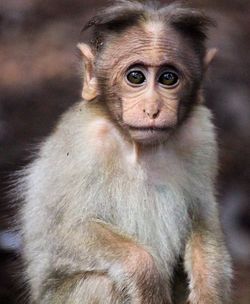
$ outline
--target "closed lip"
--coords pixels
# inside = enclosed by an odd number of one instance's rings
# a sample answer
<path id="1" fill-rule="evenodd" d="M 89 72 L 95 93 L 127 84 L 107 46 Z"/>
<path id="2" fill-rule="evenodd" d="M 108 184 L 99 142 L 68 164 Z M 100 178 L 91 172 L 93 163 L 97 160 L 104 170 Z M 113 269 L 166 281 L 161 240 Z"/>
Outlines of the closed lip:
<path id="1" fill-rule="evenodd" d="M 133 131 L 133 130 L 136 131 L 162 131 L 164 132 L 172 130 L 173 128 L 165 126 L 141 126 L 127 125 L 128 128 Z"/>

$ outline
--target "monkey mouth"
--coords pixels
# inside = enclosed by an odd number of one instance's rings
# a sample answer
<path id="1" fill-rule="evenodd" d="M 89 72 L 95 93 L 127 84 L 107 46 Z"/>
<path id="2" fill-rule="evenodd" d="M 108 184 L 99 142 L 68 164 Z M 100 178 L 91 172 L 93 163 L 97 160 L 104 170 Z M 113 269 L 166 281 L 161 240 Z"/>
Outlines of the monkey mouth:
<path id="1" fill-rule="evenodd" d="M 126 126 L 130 129 L 129 130 L 133 131 L 137 131 L 152 132 L 156 131 L 159 132 L 165 132 L 170 131 L 174 128 L 170 127 L 164 126 L 138 126 L 128 125 Z"/>

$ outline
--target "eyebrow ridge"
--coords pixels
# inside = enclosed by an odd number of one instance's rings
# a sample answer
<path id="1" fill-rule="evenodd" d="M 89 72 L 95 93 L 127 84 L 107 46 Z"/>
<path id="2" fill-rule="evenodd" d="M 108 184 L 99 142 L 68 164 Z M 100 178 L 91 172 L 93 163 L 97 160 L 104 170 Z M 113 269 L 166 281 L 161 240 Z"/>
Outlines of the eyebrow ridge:
<path id="1" fill-rule="evenodd" d="M 162 67 L 164 66 L 173 68 L 178 70 L 178 66 L 177 68 L 176 66 L 173 62 L 165 60 L 163 61 L 159 64 L 151 64 L 145 61 L 139 60 L 136 61 L 129 66 L 129 69 L 133 68 L 134 66 L 151 67 Z"/>

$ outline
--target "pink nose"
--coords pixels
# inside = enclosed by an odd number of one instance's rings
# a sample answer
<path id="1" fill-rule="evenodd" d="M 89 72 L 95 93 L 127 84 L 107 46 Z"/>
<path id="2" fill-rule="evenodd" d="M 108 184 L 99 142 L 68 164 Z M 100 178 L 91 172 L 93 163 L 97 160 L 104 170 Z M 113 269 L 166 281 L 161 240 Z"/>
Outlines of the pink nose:
<path id="1" fill-rule="evenodd" d="M 151 110 L 153 111 L 148 111 L 145 109 L 142 111 L 151 119 L 155 119 L 159 116 L 160 112 L 160 110 L 158 109 L 153 110 L 155 111 Z"/>

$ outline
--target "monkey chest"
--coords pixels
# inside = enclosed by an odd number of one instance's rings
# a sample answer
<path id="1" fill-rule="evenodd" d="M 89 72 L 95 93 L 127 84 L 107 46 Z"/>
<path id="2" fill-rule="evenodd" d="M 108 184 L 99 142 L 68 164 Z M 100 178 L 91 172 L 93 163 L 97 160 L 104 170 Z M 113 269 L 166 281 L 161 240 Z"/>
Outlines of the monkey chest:
<path id="1" fill-rule="evenodd" d="M 124 177 L 123 181 L 119 184 L 109 186 L 110 198 L 109 202 L 112 202 L 112 206 L 107 213 L 108 220 L 109 220 L 127 234 L 132 236 L 140 243 L 148 247 L 152 248 L 164 265 L 173 264 L 173 255 L 177 259 L 181 254 L 191 225 L 188 213 L 189 202 L 186 198 L 182 187 L 172 181 L 165 180 L 164 183 L 156 183 L 149 180 L 138 170 L 136 177 Z"/>

